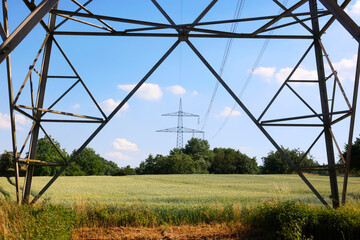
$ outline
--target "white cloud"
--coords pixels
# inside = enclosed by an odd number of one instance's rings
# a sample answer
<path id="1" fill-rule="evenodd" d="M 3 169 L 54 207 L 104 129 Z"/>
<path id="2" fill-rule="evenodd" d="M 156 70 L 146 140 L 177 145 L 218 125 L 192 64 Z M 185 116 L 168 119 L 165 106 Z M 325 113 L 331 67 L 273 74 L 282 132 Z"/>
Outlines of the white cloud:
<path id="1" fill-rule="evenodd" d="M 355 2 L 356 3 L 350 6 L 346 9 L 346 12 L 351 15 L 360 15 L 360 1 L 358 0 Z"/>
<path id="2" fill-rule="evenodd" d="M 130 157 L 125 155 L 120 152 L 108 152 L 110 153 L 105 153 L 105 156 L 112 159 L 121 160 L 131 160 L 131 158 Z"/>
<path id="3" fill-rule="evenodd" d="M 335 69 L 335 70 L 340 71 L 346 69 L 348 69 L 355 68 L 357 61 L 357 55 L 354 55 L 353 58 L 349 59 L 344 58 L 338 62 L 336 62 L 332 63 L 332 64 Z"/>
<path id="4" fill-rule="evenodd" d="M 15 122 L 20 124 L 25 125 L 31 124 L 32 121 L 27 118 L 24 116 L 19 114 L 15 114 Z"/>
<path id="5" fill-rule="evenodd" d="M 242 114 L 240 112 L 236 110 L 232 110 L 230 107 L 226 106 L 220 114 L 220 116 L 225 116 L 223 117 L 232 116 L 238 116 Z"/>
<path id="6" fill-rule="evenodd" d="M 294 80 L 315 80 L 318 78 L 316 70 L 310 71 L 300 67 L 298 68 L 297 68 L 295 72 L 292 76 L 291 79 Z M 294 68 L 290 68 L 286 67 L 288 68 L 283 68 L 278 71 L 275 75 L 276 78 L 279 83 L 283 83 L 289 75 L 293 69 Z"/>
<path id="7" fill-rule="evenodd" d="M 80 108 L 80 104 L 76 104 L 71 107 L 74 109 L 79 109 Z"/>
<path id="8" fill-rule="evenodd" d="M 163 94 L 161 88 L 158 86 L 160 85 L 149 83 L 144 83 L 138 90 L 135 94 L 138 97 L 142 99 L 149 100 L 157 100 L 161 98 Z M 137 85 L 133 84 L 129 84 L 127 85 L 118 85 L 117 87 L 122 90 L 129 92 Z"/>
<path id="9" fill-rule="evenodd" d="M 10 119 L 8 114 L 4 114 L 0 113 L 0 128 L 3 129 L 10 129 L 11 125 L 10 124 Z"/>
<path id="10" fill-rule="evenodd" d="M 11 127 L 10 118 L 9 114 L 4 114 L 0 113 L 0 129 L 10 129 Z M 31 123 L 31 121 L 24 116 L 19 114 L 15 114 L 15 122 L 22 125 L 27 125 Z M 21 126 L 16 129 L 22 130 Z"/>
<path id="11" fill-rule="evenodd" d="M 112 144 L 114 148 L 120 150 L 133 151 L 137 151 L 139 150 L 136 144 L 129 141 L 124 138 L 116 138 L 114 142 Z"/>
<path id="12" fill-rule="evenodd" d="M 104 101 L 103 101 L 100 105 L 105 112 L 110 113 L 122 102 L 120 100 L 116 101 L 112 100 L 114 99 L 109 99 Z M 126 102 L 122 108 L 121 108 L 120 112 L 123 111 L 125 111 L 129 109 L 129 104 L 127 103 Z"/>
<path id="13" fill-rule="evenodd" d="M 252 70 L 254 75 L 257 75 L 267 78 L 268 81 L 274 74 L 276 70 L 276 68 L 270 67 L 259 67 L 257 68 Z"/>
<path id="14" fill-rule="evenodd" d="M 167 90 L 176 95 L 182 95 L 186 93 L 186 91 L 182 86 L 178 85 L 173 85 L 175 86 L 170 86 L 166 88 Z"/>
<path id="15" fill-rule="evenodd" d="M 198 92 L 194 90 L 192 93 L 193 97 L 194 96 L 198 95 Z"/>
<path id="16" fill-rule="evenodd" d="M 342 59 L 338 62 L 333 62 L 332 64 L 334 68 L 337 72 L 338 78 L 339 76 L 340 81 L 343 81 L 347 79 L 352 80 L 354 79 L 356 66 L 357 62 L 357 56 L 356 54 L 351 58 L 344 58 Z M 330 70 L 329 66 L 326 67 Z"/>

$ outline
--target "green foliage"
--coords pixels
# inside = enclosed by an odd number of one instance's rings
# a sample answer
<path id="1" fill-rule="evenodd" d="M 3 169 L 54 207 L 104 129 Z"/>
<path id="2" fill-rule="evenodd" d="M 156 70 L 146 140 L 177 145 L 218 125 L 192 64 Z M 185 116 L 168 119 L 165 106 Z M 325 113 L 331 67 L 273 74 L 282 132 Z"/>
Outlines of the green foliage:
<path id="1" fill-rule="evenodd" d="M 192 157 L 192 159 L 196 161 L 199 160 L 210 161 L 210 159 L 212 156 L 212 151 L 210 150 L 210 146 L 207 140 L 203 140 L 198 138 L 191 138 L 186 144 L 184 149 L 182 149 L 182 152 Z"/>
<path id="2" fill-rule="evenodd" d="M 118 170 L 112 174 L 110 175 L 115 176 L 119 176 L 134 175 L 135 173 L 135 169 L 131 168 L 130 165 L 125 166 L 127 167 L 118 168 Z"/>
<path id="3" fill-rule="evenodd" d="M 4 153 L 0 155 L 0 174 L 3 176 L 7 175 L 11 172 L 9 171 L 14 168 L 13 157 L 12 152 L 4 151 Z"/>
<path id="4" fill-rule="evenodd" d="M 205 205 L 185 206 L 164 206 L 160 205 L 150 206 L 135 204 L 130 205 L 118 204 L 109 205 L 89 203 L 78 203 L 72 206 L 66 205 L 57 205 L 46 203 L 38 204 L 34 206 L 19 206 L 10 201 L 0 200 L 0 239 L 70 239 L 72 231 L 76 228 L 101 228 L 126 227 L 152 227 L 173 225 L 174 226 L 188 225 L 225 223 L 229 226 L 243 225 L 247 239 L 287 239 L 291 240 L 310 239 L 327 239 L 331 240 L 344 239 L 358 239 L 360 232 L 360 206 L 348 204 L 336 210 L 295 202 L 266 202 L 257 206 L 242 207 L 235 205 L 215 205 L 209 206 Z"/>
<path id="5" fill-rule="evenodd" d="M 196 160 L 192 159 L 190 155 L 180 152 L 175 149 L 167 156 L 157 155 L 154 157 L 150 154 L 148 158 L 143 162 L 141 162 L 139 168 L 135 169 L 137 174 L 186 174 L 203 173 L 207 173 L 207 168 L 209 167 L 209 163 L 202 159 Z"/>
<path id="6" fill-rule="evenodd" d="M 351 151 L 350 170 L 352 174 L 356 175 L 360 175 L 360 138 L 356 138 L 355 142 L 352 144 Z M 346 160 L 348 152 L 348 147 L 349 146 L 345 145 L 345 151 L 343 152 L 343 156 Z M 341 162 L 341 158 L 339 161 Z"/>
<path id="7" fill-rule="evenodd" d="M 255 174 L 258 172 L 258 168 L 256 158 L 251 158 L 237 150 L 229 148 L 214 148 L 213 152 L 213 156 L 211 160 L 211 165 L 209 169 L 209 173 L 222 174 Z"/>
<path id="8" fill-rule="evenodd" d="M 241 174 L 255 174 L 259 172 L 259 168 L 255 157 L 251 158 L 244 154 L 239 151 L 237 151 L 236 166 L 236 173 Z"/>
<path id="9" fill-rule="evenodd" d="M 267 156 L 262 158 L 263 162 L 262 171 L 261 173 L 268 174 L 287 174 L 294 173 L 294 171 L 283 157 L 279 151 L 273 152 L 275 151 L 270 151 Z M 304 153 L 304 152 L 298 149 L 289 150 L 287 147 L 286 149 L 282 147 L 282 149 L 289 158 L 292 161 L 297 165 L 302 157 Z M 315 161 L 313 160 L 311 156 L 306 156 L 301 162 L 300 166 L 302 167 L 309 166 L 313 166 L 320 165 Z"/>
<path id="10" fill-rule="evenodd" d="M 80 167 L 81 171 L 85 173 L 85 175 L 110 175 L 115 174 L 118 169 L 117 165 L 115 163 L 107 161 L 98 154 L 91 148 L 84 148 L 78 156 L 74 159 L 74 163 Z M 76 153 L 75 149 L 72 154 L 72 155 Z"/>
<path id="11" fill-rule="evenodd" d="M 47 137 L 44 137 L 39 139 L 35 158 L 36 160 L 40 160 L 50 162 L 64 163 L 65 161 L 58 152 L 51 142 Z M 34 175 L 39 176 L 50 176 L 55 174 L 60 168 L 61 167 L 45 166 L 37 166 L 34 170 Z M 68 158 L 68 154 L 66 153 L 65 149 L 61 150 L 60 144 L 56 141 L 53 138 L 52 140 L 57 147 L 62 153 L 66 160 Z"/>
<path id="12" fill-rule="evenodd" d="M 216 148 L 212 151 L 208 142 L 208 141 L 195 138 L 191 138 L 186 144 L 184 149 L 175 148 L 171 150 L 168 156 L 157 155 L 154 157 L 151 153 L 146 160 L 140 163 L 140 165 L 136 170 L 136 174 L 183 174 L 206 173 L 230 174 L 237 173 L 246 173 L 253 174 L 258 172 L 258 166 L 255 158 L 249 158 L 248 156 L 230 148 L 226 149 L 222 148 Z"/>
<path id="13" fill-rule="evenodd" d="M 267 233 L 265 239 L 350 239 L 358 239 L 360 231 L 360 215 L 359 206 L 355 206 L 350 204 L 343 206 L 336 210 L 311 206 L 304 203 L 286 202 L 269 202 L 255 208 L 251 214 L 252 216 L 247 219 L 247 223 L 252 225 L 253 227 L 260 228 Z"/>
<path id="14" fill-rule="evenodd" d="M 91 148 L 85 148 L 64 171 L 62 175 L 69 176 L 74 176 L 97 175 L 116 175 L 120 169 L 119 168 L 116 163 L 107 160 L 103 158 L 98 154 Z M 77 151 L 75 149 L 70 157 L 64 148 L 61 151 L 61 146 L 56 140 L 52 139 L 53 142 L 61 152 L 65 159 L 63 159 L 59 153 L 48 138 L 44 137 L 39 139 L 37 149 L 36 155 L 36 159 L 48 162 L 64 163 L 69 160 L 72 155 Z M 34 175 L 39 176 L 51 176 L 55 174 L 61 167 L 45 166 L 36 166 L 34 171 Z"/>
<path id="15" fill-rule="evenodd" d="M 25 205 L 19 206 L 15 203 L 2 200 L 0 202 L 0 225 L 2 226 L 0 229 L 0 239 L 42 239 L 47 240 L 60 239 L 70 239 L 71 233 L 76 224 L 76 212 L 70 208 L 60 205 L 56 205 L 44 203 L 40 205 L 34 206 Z"/>

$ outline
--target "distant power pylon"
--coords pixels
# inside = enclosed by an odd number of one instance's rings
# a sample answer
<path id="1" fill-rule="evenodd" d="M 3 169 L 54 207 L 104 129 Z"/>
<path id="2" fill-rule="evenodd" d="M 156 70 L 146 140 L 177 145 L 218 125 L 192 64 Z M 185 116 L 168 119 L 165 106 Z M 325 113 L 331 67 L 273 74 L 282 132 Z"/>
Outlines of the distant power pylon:
<path id="1" fill-rule="evenodd" d="M 180 149 L 183 148 L 183 133 L 202 133 L 204 137 L 204 131 L 200 131 L 195 129 L 191 129 L 189 128 L 183 127 L 183 117 L 198 117 L 199 119 L 199 115 L 188 113 L 182 111 L 182 101 L 180 97 L 179 109 L 178 112 L 170 113 L 166 114 L 162 114 L 162 116 L 177 116 L 178 118 L 178 126 L 176 127 L 164 129 L 156 131 L 157 132 L 176 132 L 177 134 L 177 140 L 176 147 Z"/>

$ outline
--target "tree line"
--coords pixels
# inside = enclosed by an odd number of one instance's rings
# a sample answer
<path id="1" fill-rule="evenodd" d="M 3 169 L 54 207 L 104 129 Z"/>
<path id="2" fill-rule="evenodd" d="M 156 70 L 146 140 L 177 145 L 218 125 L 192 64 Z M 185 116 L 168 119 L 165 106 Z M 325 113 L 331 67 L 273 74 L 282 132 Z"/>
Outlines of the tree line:
<path id="1" fill-rule="evenodd" d="M 150 154 L 138 167 L 132 168 L 129 166 L 119 168 L 115 162 L 106 160 L 98 154 L 91 148 L 85 148 L 64 171 L 62 175 L 69 176 L 102 175 L 120 176 L 124 175 L 161 174 L 204 174 L 208 173 L 213 174 L 290 174 L 295 172 L 281 155 L 279 151 L 270 151 L 267 156 L 262 158 L 262 165 L 258 166 L 257 162 L 255 157 L 250 157 L 238 150 L 230 148 L 215 148 L 211 150 L 208 141 L 196 138 L 193 138 L 188 141 L 183 149 L 174 148 L 165 156 L 160 154 L 154 155 Z M 49 162 L 63 163 L 74 155 L 76 150 L 69 154 L 63 149 L 61 150 L 63 158 L 53 146 L 49 139 L 44 137 L 38 140 L 36 159 Z M 295 164 L 300 167 L 320 165 L 310 155 L 305 155 L 303 151 L 296 149 L 283 148 L 283 150 Z M 360 140 L 358 137 L 352 147 L 350 167 L 352 174 L 360 174 Z M 9 175 L 13 167 L 12 152 L 5 151 L 0 157 L 0 175 Z M 37 166 L 34 171 L 34 175 L 39 176 L 50 176 L 55 174 L 61 167 Z M 52 139 L 58 149 L 61 149 L 60 144 Z M 345 145 L 344 157 L 346 158 L 347 154 L 347 146 Z"/>

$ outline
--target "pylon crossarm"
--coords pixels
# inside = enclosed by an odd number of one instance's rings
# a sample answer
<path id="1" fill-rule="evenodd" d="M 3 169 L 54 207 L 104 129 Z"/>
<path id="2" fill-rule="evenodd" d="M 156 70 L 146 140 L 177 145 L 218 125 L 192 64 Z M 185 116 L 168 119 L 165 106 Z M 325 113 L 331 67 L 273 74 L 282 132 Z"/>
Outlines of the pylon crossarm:
<path id="1" fill-rule="evenodd" d="M 157 132 L 177 132 L 179 129 L 176 127 L 172 127 L 174 128 L 170 128 L 159 130 L 155 131 Z"/>
<path id="2" fill-rule="evenodd" d="M 223 24 L 237 23 L 255 21 L 266 20 L 270 20 L 275 18 L 279 16 L 277 15 L 273 15 L 269 16 L 264 16 L 258 17 L 244 18 L 228 20 L 212 21 L 204 22 L 200 22 L 195 24 L 191 23 L 185 24 L 172 24 L 173 28 L 178 31 L 181 28 L 185 28 L 189 29 L 193 27 L 200 26 L 207 26 Z M 124 32 L 132 32 L 143 31 L 156 30 L 165 29 L 168 27 L 146 27 L 144 28 L 139 28 L 125 29 Z M 285 15 L 283 18 L 296 17 L 301 16 L 305 16 L 310 15 L 310 12 L 302 12 L 300 13 L 293 13 Z M 326 11 L 318 11 L 318 14 L 327 14 L 330 12 Z"/>
<path id="3" fill-rule="evenodd" d="M 286 118 L 276 119 L 261 121 L 261 124 L 272 123 L 274 122 L 289 121 L 302 119 L 317 118 L 322 117 L 326 114 L 314 114 L 316 115 L 308 115 L 293 117 Z M 344 113 L 348 114 L 350 112 L 347 110 L 343 111 L 340 111 L 329 113 L 325 115 L 333 115 L 344 114 Z"/>
<path id="4" fill-rule="evenodd" d="M 69 16 L 71 15 L 80 17 L 96 19 L 107 20 L 117 22 L 127 23 L 132 24 L 150 26 L 154 27 L 158 27 L 173 28 L 174 26 L 168 24 L 158 23 L 154 22 L 137 20 L 124 18 L 115 17 L 102 15 L 93 14 L 76 12 L 69 11 L 65 10 L 60 10 L 54 9 L 49 12 L 57 15 L 61 14 Z"/>
<path id="5" fill-rule="evenodd" d="M 304 22 L 308 21 L 314 18 L 315 17 L 307 17 L 309 18 L 299 19 L 299 20 L 284 24 L 278 25 L 274 27 L 265 29 L 266 30 L 261 31 L 261 33 L 262 33 L 275 30 L 278 29 L 290 26 L 300 23 L 303 23 L 304 25 Z M 324 17 L 329 15 L 331 13 L 322 13 L 324 14 L 320 14 L 317 18 L 319 18 Z"/>
<path id="6" fill-rule="evenodd" d="M 194 129 L 183 127 L 183 133 L 204 133 L 204 131 L 202 131 Z"/>

